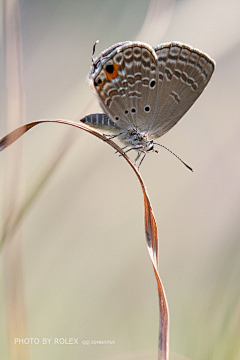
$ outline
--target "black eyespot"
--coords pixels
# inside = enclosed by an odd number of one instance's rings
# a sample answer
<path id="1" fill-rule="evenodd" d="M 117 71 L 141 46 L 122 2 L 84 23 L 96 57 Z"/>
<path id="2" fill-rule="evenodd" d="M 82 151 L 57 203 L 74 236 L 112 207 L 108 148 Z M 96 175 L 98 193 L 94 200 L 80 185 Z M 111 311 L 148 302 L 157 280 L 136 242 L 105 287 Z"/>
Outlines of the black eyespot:
<path id="1" fill-rule="evenodd" d="M 129 112 L 128 110 L 125 110 L 125 111 L 126 116 Z"/>
<path id="2" fill-rule="evenodd" d="M 144 110 L 145 112 L 149 112 L 150 110 L 150 106 L 148 105 L 146 106 L 145 106 Z"/>
<path id="3" fill-rule="evenodd" d="M 112 74 L 114 70 L 114 68 L 113 64 L 109 63 L 108 62 L 105 68 L 106 71 L 110 74 Z"/>
<path id="4" fill-rule="evenodd" d="M 115 120 L 118 121 L 119 119 L 119 117 L 117 116 L 115 116 Z"/>
<path id="5" fill-rule="evenodd" d="M 150 82 L 150 85 L 149 83 L 150 88 L 154 88 L 156 84 L 156 82 L 153 78 Z"/>
<path id="6" fill-rule="evenodd" d="M 97 86 L 102 84 L 102 80 L 99 76 L 94 82 L 94 85 Z"/>
<path id="7" fill-rule="evenodd" d="M 133 107 L 132 109 L 131 107 L 131 112 L 134 113 L 136 113 L 136 109 Z"/>

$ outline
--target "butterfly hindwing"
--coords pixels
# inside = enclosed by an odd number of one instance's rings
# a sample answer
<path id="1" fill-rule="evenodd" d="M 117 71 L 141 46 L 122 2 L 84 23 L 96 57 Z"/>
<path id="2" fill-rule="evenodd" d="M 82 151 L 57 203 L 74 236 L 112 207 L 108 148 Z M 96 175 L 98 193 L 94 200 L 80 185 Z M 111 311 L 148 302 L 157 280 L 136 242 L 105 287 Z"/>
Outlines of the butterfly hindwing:
<path id="1" fill-rule="evenodd" d="M 93 70 L 90 75 L 93 85 L 99 96 L 100 104 L 107 115 L 116 123 L 118 127 L 125 129 L 130 129 L 134 128 L 144 132 L 148 127 L 153 118 L 153 114 L 155 113 L 158 99 L 158 65 L 156 53 L 149 45 L 143 43 L 133 42 L 127 42 L 119 46 L 115 46 L 110 52 L 109 50 L 101 54 L 101 60 L 99 56 L 95 64 L 97 64 L 101 61 L 101 66 L 95 70 L 93 65 Z"/>

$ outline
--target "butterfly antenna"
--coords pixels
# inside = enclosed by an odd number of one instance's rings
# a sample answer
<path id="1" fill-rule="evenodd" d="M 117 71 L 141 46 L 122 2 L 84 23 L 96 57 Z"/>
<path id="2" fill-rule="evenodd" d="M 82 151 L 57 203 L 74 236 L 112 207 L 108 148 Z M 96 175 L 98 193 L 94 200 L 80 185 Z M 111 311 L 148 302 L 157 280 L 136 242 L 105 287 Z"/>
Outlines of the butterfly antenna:
<path id="1" fill-rule="evenodd" d="M 156 143 L 152 143 L 155 145 L 161 146 L 162 147 L 168 151 L 172 154 L 186 166 L 190 171 L 194 172 L 194 170 L 180 158 L 173 152 L 169 149 L 163 145 Z"/>
<path id="2" fill-rule="evenodd" d="M 96 46 L 99 42 L 99 40 L 96 40 L 96 41 L 93 46 L 92 59 L 92 64 L 94 61 L 94 57 L 93 57 L 95 53 L 96 47 Z"/>

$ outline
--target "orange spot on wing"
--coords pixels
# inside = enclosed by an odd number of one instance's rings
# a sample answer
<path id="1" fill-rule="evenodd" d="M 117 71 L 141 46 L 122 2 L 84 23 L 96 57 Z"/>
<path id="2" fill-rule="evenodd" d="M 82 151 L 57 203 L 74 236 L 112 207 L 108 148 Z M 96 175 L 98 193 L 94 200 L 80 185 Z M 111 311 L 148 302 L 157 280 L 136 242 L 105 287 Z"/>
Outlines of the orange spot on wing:
<path id="1" fill-rule="evenodd" d="M 110 81 L 112 79 L 116 78 L 118 74 L 118 69 L 120 65 L 119 65 L 115 63 L 113 63 L 114 70 L 111 74 L 109 73 L 105 70 L 104 69 L 107 79 L 105 80 Z"/>
<path id="2" fill-rule="evenodd" d="M 112 73 L 108 73 L 105 69 L 103 69 L 105 73 L 106 77 L 106 79 L 102 81 L 103 82 L 99 85 L 97 85 L 98 89 L 97 89 L 99 93 L 100 91 L 103 87 L 106 81 L 110 81 L 115 78 L 117 77 L 118 73 L 118 68 L 121 66 L 115 63 L 113 63 L 113 65 L 114 69 Z"/>

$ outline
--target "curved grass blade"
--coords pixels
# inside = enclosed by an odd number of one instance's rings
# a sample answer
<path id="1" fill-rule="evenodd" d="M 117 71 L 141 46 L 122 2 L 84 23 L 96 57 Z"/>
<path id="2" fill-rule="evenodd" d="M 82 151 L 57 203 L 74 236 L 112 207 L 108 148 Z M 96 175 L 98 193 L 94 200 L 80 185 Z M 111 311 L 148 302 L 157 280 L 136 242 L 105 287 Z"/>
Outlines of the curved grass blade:
<path id="1" fill-rule="evenodd" d="M 89 127 L 82 122 L 78 123 L 63 119 L 43 119 L 41 120 L 34 121 L 22 126 L 0 139 L 0 151 L 4 149 L 10 145 L 30 129 L 35 126 L 42 123 L 52 122 L 70 125 L 86 131 L 106 142 L 122 155 L 132 168 L 136 175 L 140 183 L 143 192 L 145 213 L 145 233 L 148 250 L 152 263 L 157 282 L 158 290 L 160 319 L 159 330 L 158 356 L 158 360 L 167 360 L 169 356 L 169 312 L 165 293 L 158 271 L 158 236 L 156 223 L 147 191 L 142 178 L 138 170 L 119 146 L 111 140 L 101 133 L 92 128 Z"/>

